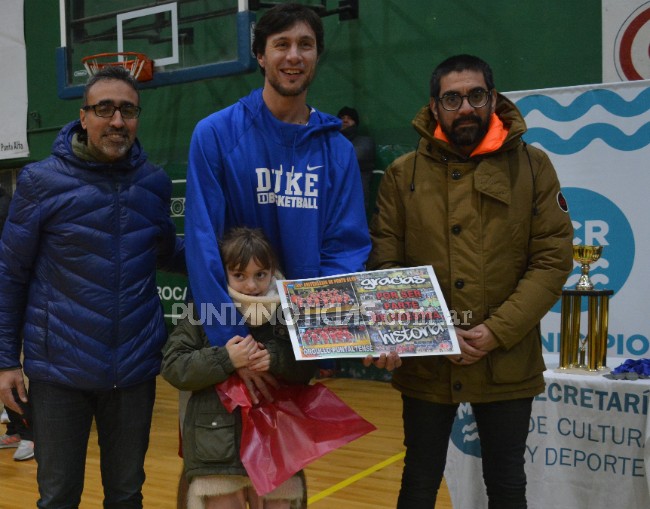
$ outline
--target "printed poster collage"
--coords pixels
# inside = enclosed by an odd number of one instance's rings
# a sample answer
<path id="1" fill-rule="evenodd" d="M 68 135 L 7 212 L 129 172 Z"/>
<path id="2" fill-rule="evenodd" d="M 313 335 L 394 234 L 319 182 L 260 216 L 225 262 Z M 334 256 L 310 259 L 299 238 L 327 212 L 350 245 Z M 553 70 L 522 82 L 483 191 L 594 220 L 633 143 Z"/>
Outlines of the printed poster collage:
<path id="1" fill-rule="evenodd" d="M 345 274 L 329 277 L 276 281 L 295 356 L 297 360 L 376 356 L 395 351 L 401 356 L 448 355 L 460 353 L 452 319 L 431 266 L 420 266 Z"/>

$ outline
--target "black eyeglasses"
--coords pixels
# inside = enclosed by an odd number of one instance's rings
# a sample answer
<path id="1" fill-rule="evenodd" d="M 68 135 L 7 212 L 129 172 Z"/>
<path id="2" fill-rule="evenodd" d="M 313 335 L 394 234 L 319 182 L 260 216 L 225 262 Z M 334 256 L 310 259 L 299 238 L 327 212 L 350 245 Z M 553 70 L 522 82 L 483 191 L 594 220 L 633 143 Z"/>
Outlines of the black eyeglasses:
<path id="1" fill-rule="evenodd" d="M 87 105 L 83 107 L 83 111 L 93 110 L 98 117 L 107 118 L 112 118 L 116 110 L 120 111 L 121 115 L 123 119 L 135 119 L 139 117 L 141 111 L 141 107 L 131 104 L 124 104 L 121 106 L 117 106 L 111 103 L 99 103 L 92 105 Z"/>
<path id="2" fill-rule="evenodd" d="M 482 108 L 488 103 L 491 90 L 490 91 L 480 88 L 478 88 L 471 91 L 466 95 L 461 95 L 457 93 L 449 93 L 437 98 L 439 102 L 446 111 L 456 111 L 460 109 L 465 98 L 466 98 L 470 106 L 474 108 Z"/>

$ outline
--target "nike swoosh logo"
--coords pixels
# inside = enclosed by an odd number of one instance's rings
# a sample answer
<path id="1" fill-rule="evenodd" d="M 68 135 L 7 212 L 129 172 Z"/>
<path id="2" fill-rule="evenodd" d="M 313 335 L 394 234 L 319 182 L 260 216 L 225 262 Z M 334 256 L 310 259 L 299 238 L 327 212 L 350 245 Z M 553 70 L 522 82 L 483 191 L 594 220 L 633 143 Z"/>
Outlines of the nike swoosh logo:
<path id="1" fill-rule="evenodd" d="M 312 171 L 320 168 L 324 166 L 322 165 L 314 166 L 310 166 L 308 163 L 307 167 L 307 171 Z"/>

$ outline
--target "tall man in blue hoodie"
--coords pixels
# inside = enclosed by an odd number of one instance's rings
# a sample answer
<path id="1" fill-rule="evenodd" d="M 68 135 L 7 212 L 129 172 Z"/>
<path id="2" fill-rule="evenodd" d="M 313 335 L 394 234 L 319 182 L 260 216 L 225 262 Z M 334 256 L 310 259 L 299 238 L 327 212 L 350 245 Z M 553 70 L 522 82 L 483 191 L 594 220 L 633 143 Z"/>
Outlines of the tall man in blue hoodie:
<path id="1" fill-rule="evenodd" d="M 315 75 L 318 60 L 324 49 L 324 30 L 319 16 L 309 7 L 296 4 L 281 4 L 267 11 L 256 24 L 253 46 L 264 80 L 264 86 L 230 106 L 198 122 L 191 141 L 187 179 L 185 231 L 191 291 L 211 344 L 223 346 L 233 336 L 247 336 L 248 330 L 236 320 L 217 320 L 216 315 L 231 316 L 223 311 L 233 304 L 227 292 L 226 278 L 218 248 L 218 241 L 226 230 L 234 226 L 258 227 L 263 229 L 279 256 L 281 268 L 287 278 L 303 278 L 332 275 L 363 270 L 370 248 L 358 165 L 353 147 L 339 132 L 341 123 L 336 117 L 318 111 L 306 103 L 308 88 Z M 263 393 L 270 374 L 253 374 L 244 368 L 237 371 L 250 388 L 255 384 Z M 392 368 L 400 359 L 383 357 L 374 362 L 380 367 Z"/>
<path id="2" fill-rule="evenodd" d="M 105 509 L 142 509 L 141 490 L 158 374 L 167 333 L 156 285 L 156 268 L 185 271 L 183 246 L 170 219 L 171 181 L 162 168 L 150 164 L 136 136 L 140 111 L 137 82 L 122 67 L 109 67 L 95 74 L 86 85 L 80 118 L 64 127 L 56 138 L 50 157 L 25 167 L 20 173 L 0 244 L 0 398 L 7 407 L 23 413 L 12 393 L 16 392 L 23 403 L 27 401 L 20 353 L 24 351 L 24 373 L 28 376 L 40 498 L 38 508 L 78 508 L 82 495 L 88 441 L 93 419 L 97 425 Z"/>

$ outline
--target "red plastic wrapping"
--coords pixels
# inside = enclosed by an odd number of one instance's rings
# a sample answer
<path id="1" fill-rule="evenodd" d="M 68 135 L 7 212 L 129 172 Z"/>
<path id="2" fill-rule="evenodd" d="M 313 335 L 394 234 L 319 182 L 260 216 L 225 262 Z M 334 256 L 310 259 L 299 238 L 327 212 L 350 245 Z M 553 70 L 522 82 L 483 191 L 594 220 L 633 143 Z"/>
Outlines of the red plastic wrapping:
<path id="1" fill-rule="evenodd" d="M 242 421 L 241 460 L 258 494 L 265 495 L 277 487 L 311 462 L 336 449 L 376 429 L 376 427 L 361 417 L 324 385 L 319 383 L 312 385 L 282 385 L 277 389 L 269 388 L 274 398 L 273 402 L 264 401 L 253 407 L 246 385 L 236 374 L 216 386 L 217 392 L 226 408 L 231 412 L 237 407 L 241 407 Z"/>

